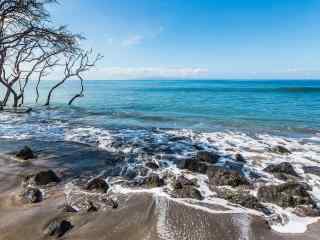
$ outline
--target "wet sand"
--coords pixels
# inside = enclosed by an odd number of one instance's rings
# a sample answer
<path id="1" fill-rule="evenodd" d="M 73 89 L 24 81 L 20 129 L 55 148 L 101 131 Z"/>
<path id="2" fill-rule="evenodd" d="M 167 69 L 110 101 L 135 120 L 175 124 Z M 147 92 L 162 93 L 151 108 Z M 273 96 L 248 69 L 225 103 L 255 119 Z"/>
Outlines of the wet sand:
<path id="1" fill-rule="evenodd" d="M 70 179 L 75 178 L 81 173 L 90 174 L 97 174 L 97 167 L 105 168 L 110 166 L 109 162 L 110 158 L 108 153 L 91 147 L 72 143 L 32 143 L 38 153 L 38 158 L 27 164 L 16 161 L 7 154 L 17 149 L 28 142 L 15 143 L 7 140 L 0 148 L 1 153 L 0 158 L 0 211 L 1 215 L 0 222 L 0 239 L 7 240 L 28 239 L 32 240 L 43 239 L 52 239 L 44 235 L 44 230 L 48 222 L 56 218 L 64 218 L 69 220 L 74 227 L 60 239 L 78 239 L 139 240 L 143 239 L 166 240 L 174 239 L 181 240 L 187 239 L 193 240 L 208 239 L 212 240 L 231 239 L 259 239 L 270 240 L 274 239 L 285 240 L 289 239 L 296 240 L 314 240 L 319 239 L 320 231 L 320 224 L 316 223 L 310 226 L 308 231 L 303 234 L 280 234 L 271 230 L 266 222 L 262 217 L 241 213 L 213 213 L 172 200 L 164 196 L 148 193 L 119 193 L 119 205 L 117 209 L 108 208 L 102 211 L 82 213 L 67 213 L 62 211 L 61 207 L 65 203 L 64 186 Z M 63 181 L 50 189 L 42 202 L 34 204 L 22 204 L 17 197 L 21 188 L 19 175 L 23 172 L 39 168 L 50 168 L 57 172 Z M 91 163 L 90 159 L 95 159 L 95 168 Z"/>

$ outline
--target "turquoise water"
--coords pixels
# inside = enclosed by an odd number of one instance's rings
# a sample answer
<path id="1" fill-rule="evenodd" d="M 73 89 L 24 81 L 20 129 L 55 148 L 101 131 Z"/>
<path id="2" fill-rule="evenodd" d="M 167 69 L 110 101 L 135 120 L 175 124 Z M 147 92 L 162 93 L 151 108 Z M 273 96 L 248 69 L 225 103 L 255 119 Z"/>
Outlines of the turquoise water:
<path id="1" fill-rule="evenodd" d="M 210 81 L 206 80 L 182 81 L 150 81 L 144 80 L 140 81 L 86 81 L 85 97 L 75 104 L 85 111 L 101 115 L 96 119 L 100 124 L 163 127 L 168 127 L 206 129 L 211 129 L 219 127 L 262 128 L 278 130 L 307 131 L 316 131 L 320 129 L 320 81 Z M 68 82 L 61 90 L 57 92 L 53 100 L 55 103 L 64 104 L 72 95 L 69 89 L 76 89 L 79 82 Z M 48 85 L 43 88 L 44 93 Z"/>
<path id="2" fill-rule="evenodd" d="M 49 121 L 60 121 L 71 125 L 96 127 L 104 129 L 139 128 L 184 128 L 201 131 L 232 130 L 252 132 L 269 132 L 283 134 L 314 134 L 320 132 L 320 81 L 257 81 L 179 80 L 174 81 L 168 80 L 139 80 L 135 81 L 85 81 L 85 97 L 76 101 L 73 107 L 69 108 L 66 104 L 79 87 L 79 81 L 69 81 L 54 94 L 52 109 L 48 111 L 41 107 L 36 107 L 36 111 L 22 120 L 24 124 Z M 42 103 L 49 88 L 54 82 L 46 81 L 41 85 Z M 8 118 L 6 124 L 17 124 L 20 122 Z M 33 98 L 26 98 L 27 105 L 33 105 Z"/>

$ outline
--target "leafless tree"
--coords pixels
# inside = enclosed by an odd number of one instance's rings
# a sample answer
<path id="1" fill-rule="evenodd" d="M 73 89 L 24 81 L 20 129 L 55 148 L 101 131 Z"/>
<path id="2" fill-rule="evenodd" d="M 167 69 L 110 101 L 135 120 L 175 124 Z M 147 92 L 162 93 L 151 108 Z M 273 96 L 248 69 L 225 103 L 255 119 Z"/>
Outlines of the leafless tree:
<path id="1" fill-rule="evenodd" d="M 93 60 L 90 60 L 92 53 L 91 49 L 90 51 L 80 52 L 81 53 L 75 55 L 71 54 L 66 60 L 64 66 L 64 76 L 61 81 L 60 81 L 51 88 L 47 97 L 47 101 L 46 101 L 45 105 L 49 105 L 50 103 L 53 92 L 67 80 L 72 78 L 76 78 L 80 79 L 81 86 L 81 90 L 79 94 L 77 94 L 69 101 L 69 105 L 71 105 L 74 100 L 79 97 L 82 97 L 84 89 L 83 88 L 83 78 L 81 74 L 87 71 L 92 67 L 95 66 L 96 62 L 101 59 L 102 56 L 98 54 Z"/>
<path id="2" fill-rule="evenodd" d="M 2 105 L 7 105 L 10 97 L 12 95 L 14 108 L 24 104 L 25 91 L 31 79 L 37 79 L 35 90 L 36 94 L 36 103 L 39 99 L 39 90 L 40 82 L 52 71 L 56 68 L 60 68 L 65 67 L 63 79 L 56 84 L 49 92 L 45 106 L 49 105 L 52 94 L 55 90 L 67 80 L 73 77 L 77 77 L 80 81 L 81 85 L 81 91 L 78 97 L 83 94 L 83 79 L 80 74 L 88 70 L 95 65 L 96 61 L 100 59 L 100 55 L 94 56 L 91 51 L 85 51 L 80 48 L 79 43 L 83 38 L 82 36 L 69 32 L 65 26 L 52 26 L 49 13 L 46 9 L 46 5 L 57 2 L 54 0 L 0 0 L 0 84 L 5 88 L 5 93 L 2 101 Z M 73 103 L 73 100 L 68 103 Z"/>

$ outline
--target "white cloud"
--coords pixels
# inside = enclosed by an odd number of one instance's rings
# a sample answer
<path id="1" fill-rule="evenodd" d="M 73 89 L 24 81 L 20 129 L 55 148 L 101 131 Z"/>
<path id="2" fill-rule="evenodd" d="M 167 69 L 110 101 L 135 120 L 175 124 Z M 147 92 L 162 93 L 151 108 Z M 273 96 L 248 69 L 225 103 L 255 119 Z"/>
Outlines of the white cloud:
<path id="1" fill-rule="evenodd" d="M 176 68 L 154 67 L 149 67 L 131 68 L 115 67 L 106 68 L 98 69 L 93 73 L 96 79 L 153 79 L 157 78 L 162 79 L 168 79 L 170 78 L 175 79 L 175 78 L 179 79 L 183 78 L 187 79 L 194 78 L 202 78 L 208 76 L 209 70 L 205 68 Z"/>
<path id="2" fill-rule="evenodd" d="M 296 68 L 290 68 L 286 71 L 289 73 L 296 74 L 308 74 L 306 75 L 319 74 L 320 72 L 320 70 L 318 69 L 312 69 Z"/>
<path id="3" fill-rule="evenodd" d="M 134 45 L 138 45 L 142 43 L 144 39 L 145 38 L 141 35 L 136 34 L 136 35 L 129 36 L 128 38 L 123 41 L 122 40 L 122 45 L 126 47 L 129 47 Z"/>

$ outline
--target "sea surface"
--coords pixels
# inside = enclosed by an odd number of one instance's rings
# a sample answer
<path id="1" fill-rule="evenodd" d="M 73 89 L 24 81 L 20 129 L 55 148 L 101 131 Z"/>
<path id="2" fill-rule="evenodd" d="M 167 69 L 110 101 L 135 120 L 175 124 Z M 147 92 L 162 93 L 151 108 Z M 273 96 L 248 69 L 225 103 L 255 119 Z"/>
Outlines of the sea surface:
<path id="1" fill-rule="evenodd" d="M 69 121 L 75 124 L 80 124 L 105 128 L 184 128 L 203 131 L 213 131 L 225 129 L 241 131 L 248 131 L 271 132 L 281 134 L 315 134 L 320 132 L 320 81 L 304 81 L 298 80 L 294 81 L 282 80 L 263 81 L 197 80 L 162 80 L 96 81 L 85 81 L 85 97 L 76 101 L 73 107 L 69 108 L 66 104 L 73 94 L 77 92 L 80 86 L 78 81 L 70 81 L 55 92 L 52 101 L 52 111 L 42 112 L 43 108 L 36 107 L 39 111 L 31 114 L 27 120 L 31 122 L 44 120 Z M 44 102 L 45 96 L 53 81 L 43 81 L 41 88 L 41 101 Z M 26 104 L 34 106 L 33 91 L 29 89 Z M 18 119 L 12 119 L 14 123 Z"/>

